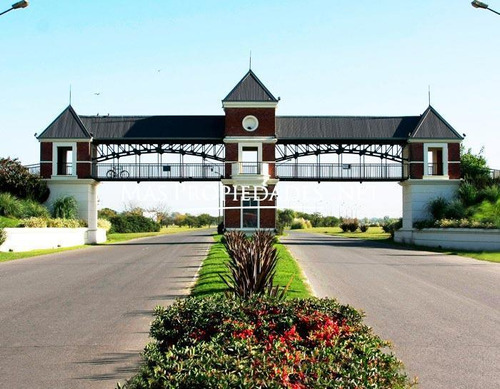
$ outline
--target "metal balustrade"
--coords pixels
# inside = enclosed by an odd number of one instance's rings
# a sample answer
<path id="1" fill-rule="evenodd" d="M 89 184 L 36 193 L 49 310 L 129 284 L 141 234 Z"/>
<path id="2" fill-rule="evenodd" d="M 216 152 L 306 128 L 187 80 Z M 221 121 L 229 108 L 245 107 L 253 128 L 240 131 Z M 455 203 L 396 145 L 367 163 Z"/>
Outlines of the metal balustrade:
<path id="1" fill-rule="evenodd" d="M 164 164 L 152 163 L 144 163 L 142 164 L 97 164 L 93 166 L 92 173 L 93 178 L 102 181 L 177 181 L 189 180 L 194 181 L 216 181 L 221 179 L 224 174 L 224 164 L 219 164 L 187 163 L 183 164 L 177 163 Z"/>
<path id="2" fill-rule="evenodd" d="M 100 181 L 218 181 L 225 177 L 225 163 L 176 163 L 108 164 L 98 163 L 93 165 L 91 177 Z M 276 178 L 282 181 L 400 181 L 408 179 L 408 175 L 403 168 L 403 164 L 360 164 L 346 163 L 342 164 L 328 163 L 284 163 L 275 165 Z M 233 176 L 269 175 L 269 163 L 236 163 L 228 162 L 232 167 Z M 31 165 L 26 167 L 34 174 L 39 174 L 39 165 Z M 492 170 L 491 175 L 496 178 L 500 176 L 500 172 Z"/>
<path id="3" fill-rule="evenodd" d="M 409 178 L 405 176 L 402 164 L 360 164 L 346 163 L 342 164 L 328 163 L 314 164 L 316 163 L 287 163 L 276 165 L 276 177 L 283 181 L 399 181 Z"/>

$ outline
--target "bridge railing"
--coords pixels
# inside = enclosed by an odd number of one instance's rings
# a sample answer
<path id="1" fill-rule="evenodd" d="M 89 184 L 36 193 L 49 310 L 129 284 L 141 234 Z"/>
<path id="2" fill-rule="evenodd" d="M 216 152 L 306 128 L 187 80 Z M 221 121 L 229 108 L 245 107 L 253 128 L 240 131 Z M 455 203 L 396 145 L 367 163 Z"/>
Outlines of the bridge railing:
<path id="1" fill-rule="evenodd" d="M 207 164 L 199 163 L 167 163 L 163 164 L 153 163 L 143 163 L 141 164 L 97 164 L 93 166 L 92 173 L 92 177 L 99 180 L 111 180 L 115 181 L 124 180 L 136 181 L 137 180 L 189 180 L 220 180 L 224 173 L 224 163 L 211 163 Z"/>
<path id="2" fill-rule="evenodd" d="M 287 163 L 276 165 L 276 175 L 280 180 L 301 181 L 313 180 L 352 181 L 364 180 L 381 181 L 396 181 L 406 179 L 402 164 L 361 164 L 345 163 L 341 164 L 331 163 L 323 163 L 319 164 L 311 163 Z"/>

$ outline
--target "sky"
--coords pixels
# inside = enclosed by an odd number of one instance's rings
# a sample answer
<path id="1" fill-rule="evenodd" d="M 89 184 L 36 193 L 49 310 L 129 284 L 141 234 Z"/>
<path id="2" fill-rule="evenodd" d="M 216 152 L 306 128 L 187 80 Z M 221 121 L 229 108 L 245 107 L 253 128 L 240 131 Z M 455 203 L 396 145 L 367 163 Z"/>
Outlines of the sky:
<path id="1" fill-rule="evenodd" d="M 478 153 L 482 146 L 490 167 L 500 169 L 500 155 L 497 144 L 500 116 L 498 93 L 500 86 L 499 16 L 491 12 L 473 8 L 469 0 L 371 1 L 309 0 L 195 1 L 148 0 L 138 1 L 117 0 L 99 1 L 81 0 L 63 1 L 31 0 L 28 8 L 12 11 L 0 17 L 0 157 L 16 157 L 26 164 L 39 162 L 39 145 L 33 134 L 42 132 L 68 104 L 70 84 L 72 91 L 72 106 L 81 115 L 222 115 L 221 101 L 248 70 L 250 50 L 252 54 L 252 69 L 275 96 L 281 96 L 277 115 L 358 115 L 391 116 L 420 115 L 428 107 L 428 89 L 430 85 L 432 106 L 460 133 L 466 133 L 465 146 Z M 398 183 L 279 183 L 279 207 L 342 216 L 368 217 L 401 216 L 402 190 Z M 214 183 L 172 183 L 138 184 L 106 183 L 99 186 L 99 206 L 121 209 L 127 204 L 167 208 L 172 211 L 217 214 L 218 186 Z M 8 9 L 13 1 L 0 0 L 0 10 Z M 490 0 L 489 6 L 500 11 L 500 0 Z"/>

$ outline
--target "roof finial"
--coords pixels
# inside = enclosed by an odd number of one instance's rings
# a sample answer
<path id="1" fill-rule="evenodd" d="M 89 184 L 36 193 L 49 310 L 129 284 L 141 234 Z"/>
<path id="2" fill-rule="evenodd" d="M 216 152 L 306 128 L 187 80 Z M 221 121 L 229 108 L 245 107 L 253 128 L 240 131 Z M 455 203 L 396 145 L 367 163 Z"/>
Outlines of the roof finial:
<path id="1" fill-rule="evenodd" d="M 428 101 L 430 107 L 431 105 L 431 87 L 432 86 L 428 85 Z"/>
<path id="2" fill-rule="evenodd" d="M 72 86 L 70 83 L 69 90 L 69 104 L 71 107 L 72 101 Z"/>
<path id="3" fill-rule="evenodd" d="M 251 70 L 252 66 L 252 52 L 250 49 L 249 64 L 249 70 Z"/>

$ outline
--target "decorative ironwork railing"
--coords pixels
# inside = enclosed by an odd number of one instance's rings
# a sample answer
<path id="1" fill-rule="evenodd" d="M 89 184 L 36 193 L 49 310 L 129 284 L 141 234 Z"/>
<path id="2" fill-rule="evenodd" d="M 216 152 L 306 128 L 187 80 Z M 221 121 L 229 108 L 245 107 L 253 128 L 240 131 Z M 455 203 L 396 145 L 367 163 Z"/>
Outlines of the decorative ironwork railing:
<path id="1" fill-rule="evenodd" d="M 400 181 L 408 178 L 405 173 L 402 164 L 361 164 L 345 163 L 341 164 L 327 163 L 316 164 L 312 163 L 287 163 L 276 165 L 276 175 L 280 180 L 289 181 L 352 181 Z"/>
<path id="2" fill-rule="evenodd" d="M 220 163 L 214 164 L 192 163 L 186 163 L 182 164 L 176 163 L 164 163 L 166 164 L 150 163 L 135 164 L 94 164 L 92 171 L 92 177 L 99 180 L 106 181 L 138 181 L 142 180 L 149 181 L 159 180 L 170 181 L 184 180 L 213 181 L 220 180 L 224 174 L 224 164 Z"/>

